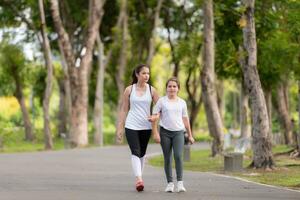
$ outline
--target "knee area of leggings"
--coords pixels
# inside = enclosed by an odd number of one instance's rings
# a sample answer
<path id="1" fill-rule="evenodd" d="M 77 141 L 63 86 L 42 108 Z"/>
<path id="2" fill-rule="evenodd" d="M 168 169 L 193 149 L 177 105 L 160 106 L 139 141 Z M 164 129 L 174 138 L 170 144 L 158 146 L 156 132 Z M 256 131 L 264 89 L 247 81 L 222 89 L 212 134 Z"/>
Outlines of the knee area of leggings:
<path id="1" fill-rule="evenodd" d="M 182 156 L 180 155 L 174 155 L 174 159 L 179 161 L 182 160 Z"/>
<path id="2" fill-rule="evenodd" d="M 140 151 L 136 150 L 134 150 L 133 149 L 132 154 L 138 157 L 139 158 L 143 157 L 143 156 Z"/>

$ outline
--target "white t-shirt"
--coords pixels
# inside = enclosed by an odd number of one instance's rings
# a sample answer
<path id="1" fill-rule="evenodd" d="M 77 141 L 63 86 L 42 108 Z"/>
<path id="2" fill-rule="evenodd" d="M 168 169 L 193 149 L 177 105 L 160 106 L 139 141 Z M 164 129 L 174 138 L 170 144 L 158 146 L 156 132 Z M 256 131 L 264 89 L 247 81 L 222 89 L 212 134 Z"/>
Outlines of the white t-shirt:
<path id="1" fill-rule="evenodd" d="M 136 84 L 133 84 L 132 89 L 130 96 L 130 108 L 127 115 L 125 123 L 125 128 L 131 129 L 134 130 L 147 130 L 152 129 L 151 122 L 148 121 L 148 117 L 150 116 L 150 111 L 151 103 L 152 99 L 150 89 L 148 83 L 147 85 L 145 93 L 141 96 L 137 96 L 136 91 Z"/>
<path id="2" fill-rule="evenodd" d="M 188 117 L 187 108 L 186 102 L 182 99 L 179 97 L 177 97 L 177 100 L 173 101 L 172 99 L 172 101 L 166 96 L 160 98 L 159 99 L 154 107 L 153 112 L 153 114 L 157 114 L 160 113 L 160 126 L 161 126 L 166 129 L 172 131 L 180 131 L 185 130 L 185 127 L 183 122 L 182 117 Z"/>

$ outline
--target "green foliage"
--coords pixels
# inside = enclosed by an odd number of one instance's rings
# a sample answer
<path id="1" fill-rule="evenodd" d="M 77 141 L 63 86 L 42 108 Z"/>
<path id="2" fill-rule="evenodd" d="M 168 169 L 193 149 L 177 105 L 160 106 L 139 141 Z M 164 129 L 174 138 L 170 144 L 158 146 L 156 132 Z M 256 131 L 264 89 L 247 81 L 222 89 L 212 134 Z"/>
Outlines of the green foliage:
<path id="1" fill-rule="evenodd" d="M 268 40 L 262 41 L 260 43 L 260 47 L 258 53 L 260 55 L 258 58 L 258 62 L 260 77 L 263 81 L 262 82 L 263 86 L 266 87 L 273 85 L 288 79 L 290 76 L 293 69 L 298 67 L 298 60 L 297 60 L 300 49 L 298 45 L 294 44 L 290 41 L 289 35 L 283 32 L 278 31 L 273 33 Z"/>
<path id="2" fill-rule="evenodd" d="M 15 89 L 15 83 L 17 77 L 21 84 L 25 81 L 27 72 L 26 69 L 26 61 L 22 50 L 20 46 L 10 44 L 5 41 L 3 41 L 0 45 L 0 78 L 1 82 L 0 87 L 0 94 L 3 95 L 11 95 Z"/>
<path id="3" fill-rule="evenodd" d="M 216 1 L 215 6 L 215 16 L 216 46 L 216 56 L 215 70 L 217 74 L 219 79 L 226 79 L 228 78 L 241 79 L 241 70 L 239 64 L 239 59 L 238 50 L 239 46 L 243 44 L 242 31 L 238 24 L 239 19 L 240 21 L 241 14 L 244 9 L 241 5 L 237 4 L 237 1 L 233 0 L 227 1 Z"/>

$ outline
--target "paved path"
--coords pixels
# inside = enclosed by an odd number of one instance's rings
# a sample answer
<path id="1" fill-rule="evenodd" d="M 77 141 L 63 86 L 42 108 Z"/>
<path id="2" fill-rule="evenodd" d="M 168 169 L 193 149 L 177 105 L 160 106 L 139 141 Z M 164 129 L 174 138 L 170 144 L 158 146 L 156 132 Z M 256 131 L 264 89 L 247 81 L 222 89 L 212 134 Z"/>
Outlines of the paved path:
<path id="1" fill-rule="evenodd" d="M 131 169 L 130 162 L 129 150 L 127 146 L 66 150 L 67 151 L 25 153 L 13 154 L 0 154 L 0 200 L 121 200 L 125 199 L 132 200 L 136 199 L 143 200 L 158 200 L 162 199 L 169 200 L 181 199 L 188 200 L 234 200 L 238 199 L 243 200 L 300 200 L 300 193 L 284 189 L 269 187 L 220 176 L 209 173 L 184 172 L 185 185 L 188 191 L 185 193 L 167 193 L 163 192 L 165 185 L 165 179 L 162 169 L 146 165 L 144 175 L 145 191 L 139 193 L 134 190 L 134 180 Z M 158 145 L 151 145 L 148 152 L 151 154 L 161 151 Z"/>

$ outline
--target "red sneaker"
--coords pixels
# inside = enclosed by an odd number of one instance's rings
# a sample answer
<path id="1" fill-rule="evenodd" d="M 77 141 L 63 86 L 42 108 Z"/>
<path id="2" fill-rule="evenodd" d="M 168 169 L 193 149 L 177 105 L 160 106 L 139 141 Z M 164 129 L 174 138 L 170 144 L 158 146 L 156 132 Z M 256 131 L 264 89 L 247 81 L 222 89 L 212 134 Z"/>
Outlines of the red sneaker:
<path id="1" fill-rule="evenodd" d="M 139 193 L 140 192 L 144 190 L 144 184 L 142 180 L 138 181 L 136 183 L 136 189 Z"/>

